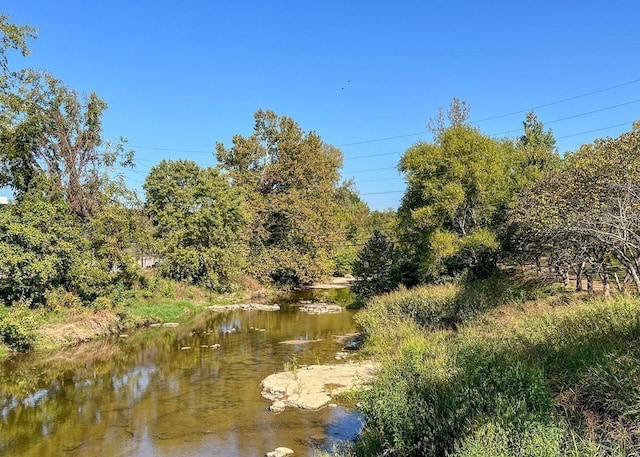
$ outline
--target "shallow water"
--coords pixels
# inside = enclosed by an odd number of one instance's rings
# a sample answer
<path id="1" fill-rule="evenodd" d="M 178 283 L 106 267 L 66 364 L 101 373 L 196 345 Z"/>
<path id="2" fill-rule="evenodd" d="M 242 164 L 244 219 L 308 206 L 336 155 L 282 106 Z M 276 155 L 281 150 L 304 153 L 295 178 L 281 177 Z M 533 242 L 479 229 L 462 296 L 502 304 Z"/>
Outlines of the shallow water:
<path id="1" fill-rule="evenodd" d="M 324 409 L 316 412 L 291 410 L 275 415 L 268 410 L 270 402 L 260 396 L 260 381 L 270 374 L 283 370 L 284 364 L 307 364 L 335 362 L 333 355 L 343 347 L 333 337 L 355 331 L 351 312 L 346 310 L 339 314 L 311 315 L 298 311 L 298 306 L 284 305 L 279 312 L 235 311 L 223 313 L 206 313 L 176 328 L 156 328 L 135 332 L 124 338 L 105 340 L 47 354 L 39 353 L 12 357 L 0 365 L 0 455 L 11 456 L 261 456 L 279 446 L 291 447 L 298 456 L 313 456 L 316 449 L 327 448 L 334 440 L 354 438 L 361 425 L 357 414 L 342 407 Z M 318 342 L 296 345 L 279 344 L 292 339 L 323 340 Z M 316 292 L 328 299 L 344 291 Z M 309 297 L 296 295 L 293 300 Z"/>

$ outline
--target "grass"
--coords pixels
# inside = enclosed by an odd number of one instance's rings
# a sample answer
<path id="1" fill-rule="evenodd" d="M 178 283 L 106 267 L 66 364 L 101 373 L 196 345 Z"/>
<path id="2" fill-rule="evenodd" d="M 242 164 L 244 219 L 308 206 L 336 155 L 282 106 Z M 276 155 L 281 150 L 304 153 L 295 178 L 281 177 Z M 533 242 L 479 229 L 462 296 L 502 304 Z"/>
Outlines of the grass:
<path id="1" fill-rule="evenodd" d="M 460 284 L 403 290 L 376 299 L 356 317 L 368 339 L 365 351 L 382 362 L 382 369 L 370 389 L 361 393 L 360 404 L 366 423 L 360 438 L 346 455 L 431 456 L 614 456 L 631 455 L 640 449 L 640 349 L 636 347 L 640 332 L 640 303 L 635 296 L 621 295 L 609 300 L 595 298 L 587 300 L 563 293 L 544 283 L 524 282 L 521 278 L 495 277 L 484 283 Z"/>
<path id="2" fill-rule="evenodd" d="M 232 292 L 225 294 L 216 293 L 185 283 L 180 283 L 157 277 L 153 271 L 143 271 L 139 283 L 129 289 L 117 289 L 109 297 L 101 297 L 87 306 L 71 293 L 54 290 L 49 295 L 47 305 L 42 308 L 29 308 L 28 304 L 15 304 L 9 307 L 0 307 L 0 359 L 5 357 L 13 351 L 26 351 L 34 349 L 50 349 L 75 344 L 130 329 L 162 322 L 179 322 L 202 311 L 206 306 L 231 304 L 247 298 L 251 295 L 262 295 L 268 292 L 246 278 L 238 278 L 243 284 L 247 284 L 251 291 L 247 292 L 240 286 L 234 287 Z"/>

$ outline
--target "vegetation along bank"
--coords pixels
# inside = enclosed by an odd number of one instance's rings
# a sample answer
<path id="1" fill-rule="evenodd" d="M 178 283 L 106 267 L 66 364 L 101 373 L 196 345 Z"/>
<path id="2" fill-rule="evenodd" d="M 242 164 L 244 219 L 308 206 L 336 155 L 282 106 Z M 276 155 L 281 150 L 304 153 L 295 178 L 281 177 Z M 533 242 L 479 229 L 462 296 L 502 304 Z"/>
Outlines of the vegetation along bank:
<path id="1" fill-rule="evenodd" d="M 252 133 L 216 145 L 217 167 L 203 167 L 188 159 L 160 161 L 145 177 L 143 198 L 126 186 L 119 169 L 136 166 L 125 140 L 103 139 L 101 120 L 108 105 L 94 92 L 83 97 L 52 74 L 13 63 L 16 53 L 26 55 L 34 30 L 0 17 L 0 185 L 12 191 L 11 203 L 0 206 L 0 353 L 66 344 L 145 323 L 176 320 L 211 303 L 235 301 L 262 288 L 301 288 L 327 276 L 352 273 L 361 312 L 357 319 L 367 339 L 364 350 L 383 366 L 370 388 L 359 395 L 365 423 L 360 439 L 335 452 L 367 456 L 489 456 L 632 455 L 640 450 L 638 333 L 640 322 L 640 122 L 616 138 L 601 138 L 574 151 L 557 151 L 554 137 L 533 112 L 526 113 L 520 137 L 495 139 L 469 123 L 470 106 L 456 98 L 428 124 L 434 140 L 417 142 L 403 153 L 398 165 L 407 186 L 398 210 L 370 211 L 350 182 L 341 180 L 343 153 L 291 119 L 268 110 L 255 112 Z M 155 268 L 144 268 L 151 257 Z"/>

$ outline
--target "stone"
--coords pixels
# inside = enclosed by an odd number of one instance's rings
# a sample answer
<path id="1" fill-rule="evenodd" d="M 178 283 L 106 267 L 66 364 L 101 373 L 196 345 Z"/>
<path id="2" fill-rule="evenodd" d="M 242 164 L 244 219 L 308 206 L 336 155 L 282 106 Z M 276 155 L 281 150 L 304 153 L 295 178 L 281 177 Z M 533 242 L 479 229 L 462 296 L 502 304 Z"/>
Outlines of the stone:
<path id="1" fill-rule="evenodd" d="M 162 325 L 163 327 L 174 328 L 179 326 L 179 323 L 169 322 L 170 323 L 165 323 Z"/>
<path id="2" fill-rule="evenodd" d="M 286 457 L 294 454 L 294 451 L 288 448 L 284 447 L 279 447 L 274 450 L 274 451 L 269 452 L 264 456 L 267 457 Z"/>
<path id="3" fill-rule="evenodd" d="M 283 401 L 278 400 L 274 402 L 273 402 L 269 409 L 271 412 L 278 413 L 283 412 L 286 408 L 286 403 Z"/>
<path id="4" fill-rule="evenodd" d="M 343 308 L 341 306 L 333 304 L 325 303 L 319 302 L 321 303 L 315 303 L 307 304 L 299 308 L 300 311 L 305 312 L 309 314 L 321 314 L 338 313 L 342 312 Z"/>
<path id="5" fill-rule="evenodd" d="M 222 305 L 210 306 L 205 309 L 216 312 L 223 312 L 236 310 L 255 311 L 278 311 L 280 308 L 280 306 L 276 304 L 271 305 L 263 304 L 250 303 L 246 304 Z"/>
<path id="6" fill-rule="evenodd" d="M 305 409 L 317 410 L 330 403 L 333 395 L 338 395 L 346 390 L 362 386 L 373 378 L 376 368 L 376 364 L 368 362 L 333 365 L 314 365 L 294 371 L 286 371 L 270 375 L 262 381 L 262 396 L 274 402 L 280 401 L 289 406 Z"/>

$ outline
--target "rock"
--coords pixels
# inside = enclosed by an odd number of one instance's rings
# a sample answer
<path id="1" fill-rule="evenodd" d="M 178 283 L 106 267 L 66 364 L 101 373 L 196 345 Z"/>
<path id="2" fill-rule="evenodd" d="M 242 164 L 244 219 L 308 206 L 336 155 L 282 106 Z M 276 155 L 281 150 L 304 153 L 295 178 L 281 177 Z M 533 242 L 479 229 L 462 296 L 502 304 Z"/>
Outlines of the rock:
<path id="1" fill-rule="evenodd" d="M 306 312 L 310 314 L 320 314 L 337 313 L 342 312 L 342 307 L 338 305 L 326 303 L 314 303 L 308 304 L 299 308 L 300 311 Z"/>
<path id="2" fill-rule="evenodd" d="M 161 325 L 164 327 L 174 328 L 179 326 L 179 323 L 175 323 L 169 322 L 170 323 L 165 323 Z"/>
<path id="3" fill-rule="evenodd" d="M 274 402 L 273 402 L 269 409 L 271 412 L 278 413 L 283 412 L 286 408 L 286 404 L 284 401 L 278 400 Z"/>
<path id="4" fill-rule="evenodd" d="M 269 452 L 264 456 L 267 457 L 286 457 L 294 454 L 294 451 L 288 448 L 284 447 L 279 447 L 274 450 L 274 451 Z"/>
<path id="5" fill-rule="evenodd" d="M 220 348 L 220 344 L 217 343 L 209 346 L 211 349 L 216 349 Z"/>
<path id="6" fill-rule="evenodd" d="M 294 339 L 296 340 L 292 340 L 282 341 L 278 343 L 280 344 L 295 345 L 298 345 L 312 343 L 324 341 L 323 339 L 306 340 L 304 339 Z"/>
<path id="7" fill-rule="evenodd" d="M 262 396 L 274 402 L 281 401 L 287 406 L 314 410 L 322 408 L 331 402 L 331 395 L 337 395 L 346 390 L 363 385 L 373 377 L 376 367 L 371 361 L 361 363 L 349 363 L 337 365 L 313 365 L 293 372 L 289 371 L 274 374 L 269 376 L 262 381 Z"/>
<path id="8" fill-rule="evenodd" d="M 183 346 L 182 345 L 181 350 L 190 350 L 193 348 L 189 346 Z"/>

